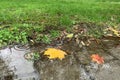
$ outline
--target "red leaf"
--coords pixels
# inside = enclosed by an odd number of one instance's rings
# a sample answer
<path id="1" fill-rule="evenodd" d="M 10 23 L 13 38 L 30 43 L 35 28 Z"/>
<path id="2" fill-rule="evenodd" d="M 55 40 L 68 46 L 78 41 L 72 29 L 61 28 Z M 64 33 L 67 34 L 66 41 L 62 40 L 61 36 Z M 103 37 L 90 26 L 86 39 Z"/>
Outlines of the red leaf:
<path id="1" fill-rule="evenodd" d="M 93 54 L 91 55 L 92 61 L 99 63 L 97 64 L 103 64 L 104 62 L 104 61 L 103 57 L 101 57 L 97 54 Z"/>

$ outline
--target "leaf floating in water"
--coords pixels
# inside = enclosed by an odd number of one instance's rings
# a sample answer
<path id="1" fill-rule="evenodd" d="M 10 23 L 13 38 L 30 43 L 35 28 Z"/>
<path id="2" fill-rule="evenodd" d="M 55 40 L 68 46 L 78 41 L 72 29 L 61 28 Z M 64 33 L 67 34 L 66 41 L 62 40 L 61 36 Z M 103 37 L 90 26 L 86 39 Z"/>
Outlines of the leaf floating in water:
<path id="1" fill-rule="evenodd" d="M 47 55 L 49 59 L 53 59 L 58 58 L 61 60 L 66 57 L 64 56 L 68 54 L 67 53 L 59 49 L 52 48 L 48 48 L 44 53 L 44 55 Z"/>
<path id="2" fill-rule="evenodd" d="M 104 62 L 104 61 L 103 57 L 101 57 L 97 54 L 93 54 L 91 55 L 92 61 L 99 63 L 97 64 L 103 64 Z"/>

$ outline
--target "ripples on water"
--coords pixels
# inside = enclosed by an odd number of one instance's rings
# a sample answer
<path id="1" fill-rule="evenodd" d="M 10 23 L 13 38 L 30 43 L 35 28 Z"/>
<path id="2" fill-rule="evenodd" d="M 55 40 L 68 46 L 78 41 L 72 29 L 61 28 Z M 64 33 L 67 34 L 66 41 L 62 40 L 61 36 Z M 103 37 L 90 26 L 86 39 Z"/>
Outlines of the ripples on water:
<path id="1" fill-rule="evenodd" d="M 7 48 L 0 50 L 0 57 L 4 62 L 5 60 L 5 64 L 8 65 L 8 69 L 9 69 L 14 73 L 13 77 L 14 75 L 14 79 L 22 79 L 20 80 L 24 79 L 27 80 L 25 79 L 32 80 L 39 80 L 39 77 L 37 71 L 34 69 L 33 64 L 35 62 L 31 61 L 27 61 L 24 57 L 25 54 L 31 52 L 29 48 L 29 46 L 25 45 L 27 46 L 17 45 L 12 48 Z"/>

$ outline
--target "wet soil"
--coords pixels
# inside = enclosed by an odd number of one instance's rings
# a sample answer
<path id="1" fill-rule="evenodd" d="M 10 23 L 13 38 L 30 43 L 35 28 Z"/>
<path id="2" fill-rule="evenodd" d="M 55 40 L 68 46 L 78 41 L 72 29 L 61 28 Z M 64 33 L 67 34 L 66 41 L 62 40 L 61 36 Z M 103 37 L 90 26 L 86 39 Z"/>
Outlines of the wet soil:
<path id="1" fill-rule="evenodd" d="M 67 37 L 63 36 L 58 39 L 52 41 L 51 44 L 45 44 L 43 43 L 35 44 L 29 47 L 27 46 L 20 46 L 22 47 L 16 46 L 18 47 L 15 46 L 11 48 L 7 48 L 3 49 L 0 50 L 1 53 L 0 54 L 2 57 L 0 57 L 1 60 L 0 65 L 0 80 L 19 80 L 17 79 L 26 80 L 72 80 L 119 80 L 120 78 L 119 73 L 120 75 L 120 38 L 118 37 L 105 37 L 105 36 L 100 39 L 96 39 L 92 37 L 88 36 L 86 36 L 86 31 L 90 30 L 86 27 L 91 27 L 89 26 L 94 25 L 92 28 L 96 26 L 93 24 L 90 25 L 88 24 L 81 23 L 80 25 L 75 25 L 74 34 L 75 34 L 74 37 L 70 38 L 65 38 Z M 52 59 L 52 60 L 43 55 L 44 51 L 48 48 L 57 48 L 62 50 L 66 52 L 67 53 L 66 57 L 62 60 L 56 59 Z M 38 52 L 40 56 L 40 58 L 35 60 L 34 62 L 29 61 L 25 59 L 24 55 L 27 54 L 33 53 L 34 52 Z M 104 63 L 102 64 L 97 64 L 96 62 L 92 62 L 91 57 L 92 54 L 98 54 L 104 58 Z M 7 69 L 7 75 L 1 74 L 6 71 Z M 98 29 L 94 28 L 94 31 Z M 9 72 L 11 73 L 12 71 L 12 74 L 8 74 Z M 4 64 L 4 65 L 3 67 L 2 65 Z M 5 65 L 6 67 L 4 68 Z"/>
<path id="2" fill-rule="evenodd" d="M 42 45 L 38 46 L 38 51 L 42 51 L 44 48 L 44 50 L 49 47 L 55 48 L 59 48 L 62 50 L 63 50 L 68 53 L 68 54 L 65 59 L 62 60 L 62 61 L 58 59 L 52 60 L 49 59 L 43 56 L 42 57 L 42 52 L 41 55 L 40 53 L 41 57 L 39 60 L 35 61 L 34 65 L 39 72 L 41 80 L 119 80 L 120 78 L 119 73 L 120 75 L 119 69 L 120 71 L 120 41 L 116 39 L 116 41 L 115 41 L 112 39 L 107 40 L 109 39 L 103 38 L 105 39 L 95 40 L 91 40 L 89 45 L 84 45 L 80 43 L 78 45 L 78 41 L 77 43 L 75 39 L 74 39 L 70 41 L 63 41 L 63 44 L 59 45 L 49 45 L 43 47 Z M 98 64 L 94 62 L 91 61 L 91 57 L 89 57 L 93 54 L 97 54 L 101 55 L 104 59 L 104 64 Z M 84 40 L 84 43 L 87 43 L 87 40 Z"/>
<path id="3" fill-rule="evenodd" d="M 108 38 L 98 39 L 89 39 L 90 41 L 88 45 L 88 39 L 86 38 L 79 38 L 77 41 L 74 37 L 73 39 L 64 39 L 62 42 L 62 43 L 59 41 L 53 41 L 52 44 L 37 44 L 33 46 L 30 49 L 28 46 L 24 46 L 20 47 L 19 46 L 15 47 L 2 49 L 0 55 L 1 55 L 0 66 L 0 80 L 19 80 L 17 79 L 26 80 L 119 80 L 120 78 L 119 73 L 120 75 L 120 41 L 119 39 L 115 39 L 117 40 L 111 38 L 107 39 Z M 66 52 L 67 53 L 66 57 L 62 60 L 56 59 L 51 60 L 49 59 L 45 56 L 43 54 L 46 49 L 51 47 L 54 48 L 58 48 Z M 34 52 L 35 51 L 36 51 L 40 53 L 40 58 L 32 62 L 25 59 L 24 55 L 27 54 Z M 94 62 L 91 61 L 91 57 L 89 57 L 93 54 L 98 54 L 104 58 L 104 64 L 98 64 Z M 84 44 L 80 42 L 82 41 L 85 43 Z"/>

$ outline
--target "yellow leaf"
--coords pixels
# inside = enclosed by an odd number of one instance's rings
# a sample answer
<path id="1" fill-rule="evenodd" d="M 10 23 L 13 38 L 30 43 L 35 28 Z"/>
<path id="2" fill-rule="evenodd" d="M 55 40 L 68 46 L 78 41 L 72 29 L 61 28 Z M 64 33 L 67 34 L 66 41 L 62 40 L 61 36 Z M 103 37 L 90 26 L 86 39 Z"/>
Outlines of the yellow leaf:
<path id="1" fill-rule="evenodd" d="M 109 30 L 113 32 L 117 37 L 120 37 L 119 31 L 116 30 L 112 28 L 109 28 Z"/>
<path id="2" fill-rule="evenodd" d="M 44 55 L 47 55 L 49 59 L 53 59 L 58 58 L 61 60 L 66 57 L 64 56 L 68 54 L 67 53 L 59 49 L 52 48 L 48 48 L 44 53 Z"/>
<path id="3" fill-rule="evenodd" d="M 69 34 L 68 33 L 66 37 L 68 38 L 72 38 L 73 37 L 73 33 Z"/>

